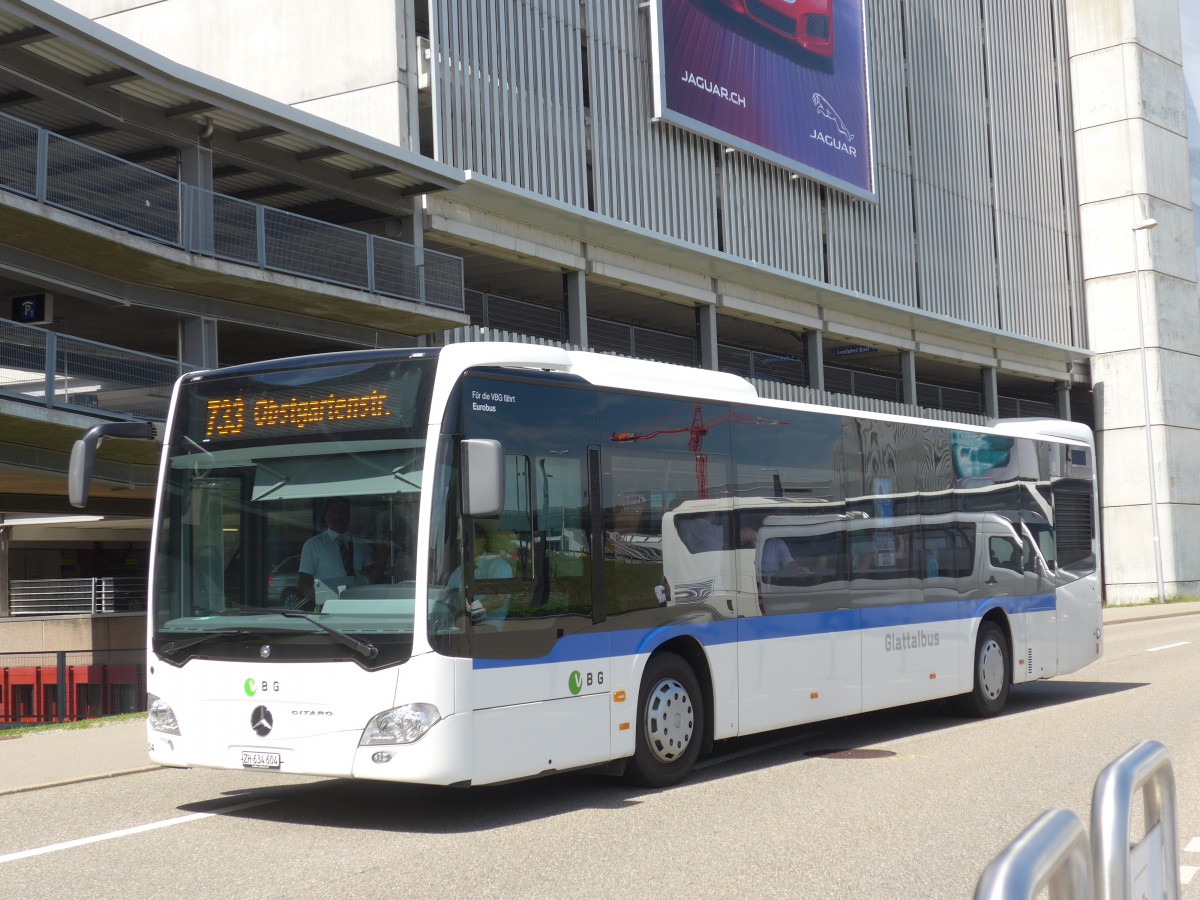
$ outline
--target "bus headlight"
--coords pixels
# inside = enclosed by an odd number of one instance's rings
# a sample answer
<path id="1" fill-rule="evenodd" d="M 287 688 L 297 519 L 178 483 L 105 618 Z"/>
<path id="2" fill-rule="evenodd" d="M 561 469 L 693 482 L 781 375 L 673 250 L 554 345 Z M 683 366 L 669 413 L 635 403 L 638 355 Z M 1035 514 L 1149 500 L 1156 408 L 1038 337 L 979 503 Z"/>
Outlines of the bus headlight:
<path id="1" fill-rule="evenodd" d="M 440 713 L 435 705 L 424 703 L 413 703 L 394 708 L 375 715 L 367 725 L 360 740 L 360 746 L 368 746 L 388 744 L 405 744 L 417 741 L 435 724 L 440 720 Z"/>
<path id="2" fill-rule="evenodd" d="M 180 730 L 177 718 L 172 708 L 160 698 L 152 694 L 148 694 L 148 720 L 151 728 L 155 731 L 167 734 L 180 735 Z"/>

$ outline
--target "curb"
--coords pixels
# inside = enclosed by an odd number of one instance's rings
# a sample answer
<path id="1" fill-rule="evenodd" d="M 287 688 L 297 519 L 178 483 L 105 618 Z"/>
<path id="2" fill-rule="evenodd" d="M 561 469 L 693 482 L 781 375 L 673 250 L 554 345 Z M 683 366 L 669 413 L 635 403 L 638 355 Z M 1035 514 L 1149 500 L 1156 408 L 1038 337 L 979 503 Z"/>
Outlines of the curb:
<path id="1" fill-rule="evenodd" d="M 52 788 L 60 787 L 89 782 L 161 770 L 166 767 L 156 765 L 151 765 L 138 768 L 85 776 L 62 780 L 5 789 L 0 789 L 0 797 Z"/>
<path id="2" fill-rule="evenodd" d="M 1182 610 L 1175 612 L 1164 612 L 1156 614 L 1131 616 L 1117 618 L 1103 623 L 1106 627 L 1126 623 L 1150 621 L 1160 619 L 1174 618 L 1183 616 L 1200 614 L 1200 609 L 1193 609 L 1189 610 Z"/>

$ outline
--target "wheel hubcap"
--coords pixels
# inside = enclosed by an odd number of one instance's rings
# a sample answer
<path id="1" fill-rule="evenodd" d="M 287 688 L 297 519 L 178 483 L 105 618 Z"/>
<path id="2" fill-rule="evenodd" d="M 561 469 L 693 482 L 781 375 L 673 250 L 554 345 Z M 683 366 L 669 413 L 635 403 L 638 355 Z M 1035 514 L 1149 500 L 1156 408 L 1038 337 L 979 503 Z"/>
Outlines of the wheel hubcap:
<path id="1" fill-rule="evenodd" d="M 983 694 L 990 700 L 996 700 L 1002 692 L 1004 677 L 1004 665 L 1003 650 L 995 640 L 988 640 L 981 649 L 979 669 L 980 685 Z"/>
<path id="2" fill-rule="evenodd" d="M 651 692 L 645 715 L 645 731 L 648 745 L 655 758 L 662 763 L 672 763 L 685 752 L 692 740 L 694 717 L 692 700 L 681 683 L 673 678 L 667 678 L 660 681 Z"/>

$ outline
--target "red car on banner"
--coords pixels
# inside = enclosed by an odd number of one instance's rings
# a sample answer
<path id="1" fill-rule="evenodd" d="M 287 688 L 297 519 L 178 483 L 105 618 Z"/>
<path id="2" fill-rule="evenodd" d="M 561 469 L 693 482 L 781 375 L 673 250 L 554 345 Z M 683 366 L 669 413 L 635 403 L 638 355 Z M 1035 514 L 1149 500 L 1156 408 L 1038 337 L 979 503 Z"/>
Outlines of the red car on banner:
<path id="1" fill-rule="evenodd" d="M 725 6 L 777 34 L 817 57 L 816 66 L 827 71 L 833 71 L 834 40 L 832 0 L 720 0 Z"/>

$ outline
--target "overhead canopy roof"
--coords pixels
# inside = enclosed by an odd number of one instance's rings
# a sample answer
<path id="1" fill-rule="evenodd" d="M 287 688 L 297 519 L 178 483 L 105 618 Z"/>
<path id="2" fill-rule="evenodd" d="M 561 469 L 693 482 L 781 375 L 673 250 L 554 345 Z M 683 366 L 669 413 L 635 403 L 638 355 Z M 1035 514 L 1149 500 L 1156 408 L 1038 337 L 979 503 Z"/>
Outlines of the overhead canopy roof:
<path id="1" fill-rule="evenodd" d="M 197 143 L 198 136 L 211 125 L 217 191 L 241 198 L 299 210 L 328 204 L 333 197 L 377 209 L 400 208 L 409 196 L 451 188 L 464 182 L 462 171 L 180 65 L 49 0 L 0 0 L 0 109 L 56 132 L 144 166 L 174 168 L 177 149 Z"/>

